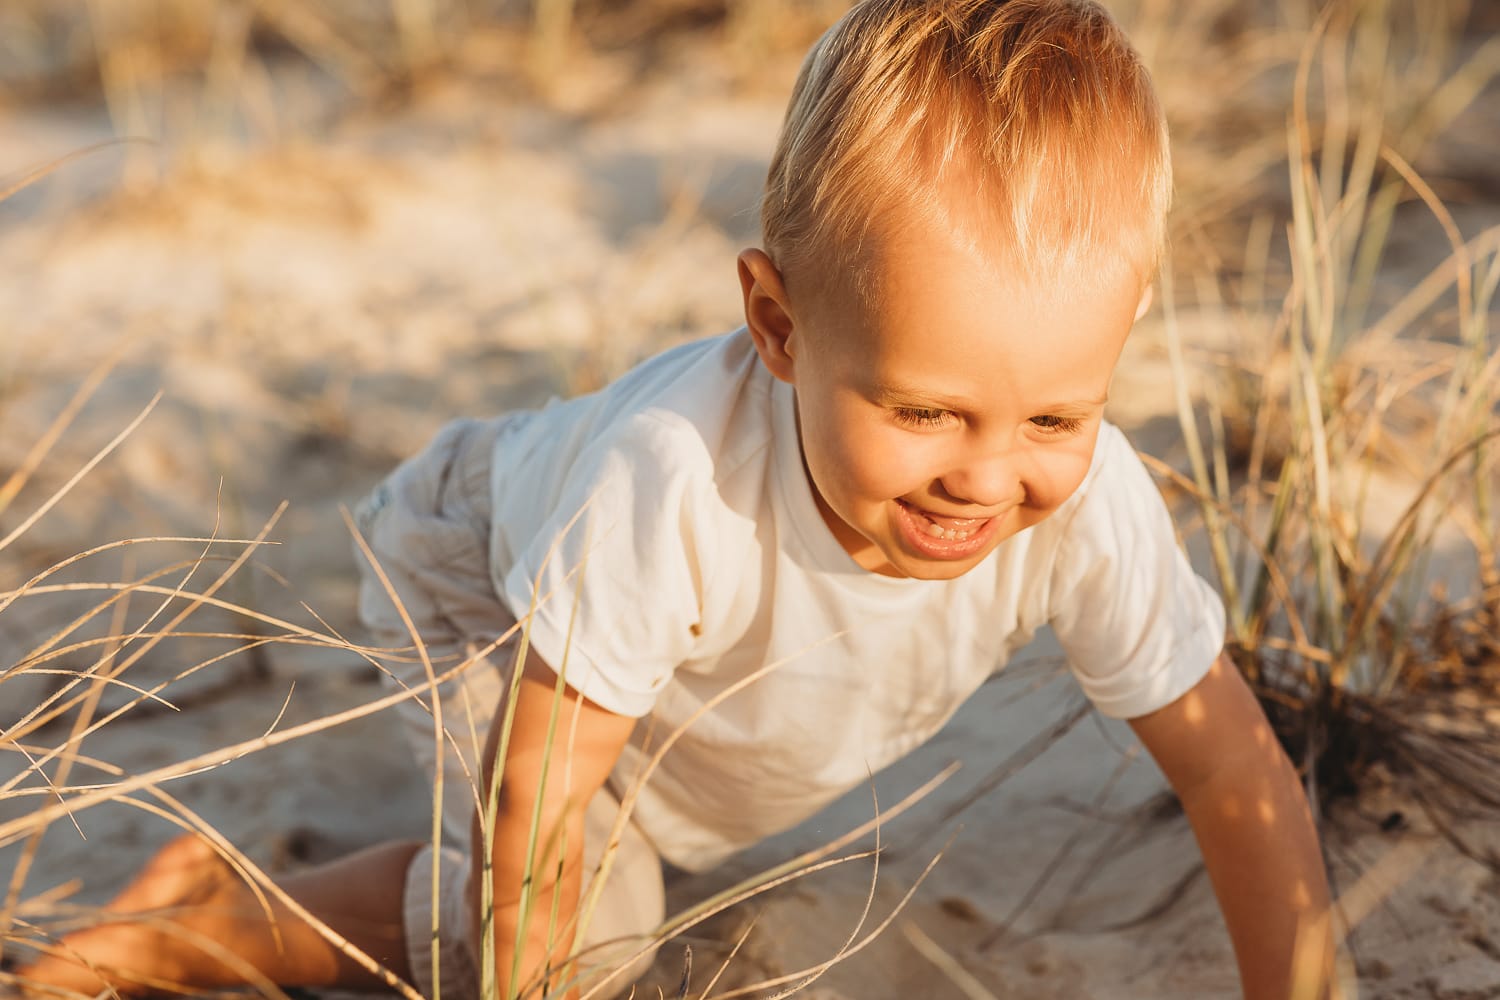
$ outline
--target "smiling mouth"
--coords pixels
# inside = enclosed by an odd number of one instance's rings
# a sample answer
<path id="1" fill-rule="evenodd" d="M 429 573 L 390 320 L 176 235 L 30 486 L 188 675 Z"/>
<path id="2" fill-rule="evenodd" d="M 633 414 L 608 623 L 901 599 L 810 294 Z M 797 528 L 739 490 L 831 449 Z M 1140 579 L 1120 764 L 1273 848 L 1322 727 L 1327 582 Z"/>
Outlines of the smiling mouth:
<path id="1" fill-rule="evenodd" d="M 916 507 L 904 501 L 898 501 L 915 519 L 915 527 L 930 538 L 953 542 L 967 540 L 983 528 L 992 518 L 968 518 L 950 517 L 931 513 Z"/>

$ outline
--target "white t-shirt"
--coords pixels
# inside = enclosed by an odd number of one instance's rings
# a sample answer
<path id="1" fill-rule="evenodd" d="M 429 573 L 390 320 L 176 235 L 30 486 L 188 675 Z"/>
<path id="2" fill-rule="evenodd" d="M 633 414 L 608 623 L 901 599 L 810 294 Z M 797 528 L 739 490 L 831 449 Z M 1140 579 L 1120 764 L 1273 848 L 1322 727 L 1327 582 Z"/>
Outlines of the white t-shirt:
<path id="1" fill-rule="evenodd" d="M 500 599 L 520 618 L 536 602 L 530 645 L 583 695 L 614 712 L 655 720 L 638 727 L 615 775 L 622 781 L 636 773 L 645 740 L 658 744 L 728 687 L 772 663 L 779 666 L 707 711 L 688 727 L 641 795 L 636 818 L 667 860 L 694 871 L 800 821 L 933 735 L 961 703 L 1044 625 L 1052 624 L 1083 690 L 1105 716 L 1143 715 L 1176 700 L 1203 676 L 1222 646 L 1225 613 L 1217 595 L 1189 568 L 1155 485 L 1118 428 L 1103 426 L 1089 472 L 1077 492 L 1046 520 L 1006 540 L 974 569 L 951 581 L 881 577 L 856 566 L 819 515 L 802 463 L 791 388 L 767 373 L 742 330 L 676 348 L 642 364 L 597 394 L 551 405 L 524 419 L 500 440 L 494 460 L 491 568 Z"/>

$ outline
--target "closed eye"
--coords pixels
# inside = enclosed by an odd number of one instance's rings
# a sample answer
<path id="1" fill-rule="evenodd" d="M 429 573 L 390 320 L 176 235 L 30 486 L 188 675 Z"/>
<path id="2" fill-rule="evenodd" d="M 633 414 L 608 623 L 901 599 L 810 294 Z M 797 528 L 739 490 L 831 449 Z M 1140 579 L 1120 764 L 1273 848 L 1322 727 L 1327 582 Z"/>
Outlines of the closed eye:
<path id="1" fill-rule="evenodd" d="M 1030 419 L 1031 423 L 1048 433 L 1061 435 L 1075 433 L 1082 427 L 1083 421 L 1077 418 L 1054 415 L 1040 415 Z"/>
<path id="2" fill-rule="evenodd" d="M 915 427 L 934 427 L 942 424 L 950 417 L 950 412 L 942 409 L 897 407 L 893 411 L 894 415 L 898 422 Z"/>

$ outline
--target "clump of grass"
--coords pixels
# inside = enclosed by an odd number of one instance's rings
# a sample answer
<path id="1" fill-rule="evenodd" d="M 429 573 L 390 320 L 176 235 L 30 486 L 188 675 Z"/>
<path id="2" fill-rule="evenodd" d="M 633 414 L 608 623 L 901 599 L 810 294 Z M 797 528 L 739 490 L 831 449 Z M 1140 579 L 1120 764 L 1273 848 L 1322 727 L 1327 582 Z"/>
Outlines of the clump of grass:
<path id="1" fill-rule="evenodd" d="M 1314 27 L 1299 62 L 1287 135 L 1290 207 L 1286 251 L 1289 280 L 1281 301 L 1219 303 L 1236 317 L 1247 350 L 1226 391 L 1207 386 L 1207 439 L 1192 409 L 1168 274 L 1167 317 L 1191 472 L 1171 475 L 1197 499 L 1230 622 L 1230 650 L 1254 685 L 1316 798 L 1356 791 L 1376 760 L 1417 779 L 1410 788 L 1447 829 L 1467 814 L 1500 814 L 1500 780 L 1490 762 L 1500 753 L 1500 724 L 1483 702 L 1500 694 L 1500 526 L 1493 500 L 1500 481 L 1497 399 L 1500 375 L 1488 322 L 1500 277 L 1500 228 L 1465 239 L 1446 208 L 1410 162 L 1500 70 L 1500 42 L 1490 39 L 1455 69 L 1445 59 L 1454 49 L 1464 12 L 1449 5 L 1331 4 Z M 1425 208 L 1448 244 L 1425 279 L 1394 296 L 1382 265 L 1393 235 L 1410 220 L 1417 202 Z M 1457 596 L 1432 587 L 1435 576 L 1472 574 L 1473 592 Z M 1258 230 L 1262 265 L 1245 286 L 1269 288 L 1269 228 Z M 1432 86 L 1414 86 L 1404 74 L 1424 66 Z M 1421 22 L 1423 32 L 1401 34 L 1403 18 Z M 1199 281 L 1200 300 L 1213 300 L 1217 286 Z"/>

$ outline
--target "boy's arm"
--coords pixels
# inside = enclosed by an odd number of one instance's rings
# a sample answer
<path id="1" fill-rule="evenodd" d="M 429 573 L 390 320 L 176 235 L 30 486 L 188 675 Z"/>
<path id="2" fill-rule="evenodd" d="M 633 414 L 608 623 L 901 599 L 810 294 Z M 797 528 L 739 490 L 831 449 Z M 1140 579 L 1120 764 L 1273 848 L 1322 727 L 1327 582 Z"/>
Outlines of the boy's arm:
<path id="1" fill-rule="evenodd" d="M 613 713 L 585 699 L 570 686 L 564 690 L 552 745 L 548 746 L 548 729 L 556 695 L 556 674 L 532 652 L 523 671 L 499 791 L 491 856 L 494 909 L 493 942 L 500 997 L 507 996 L 520 914 L 521 888 L 527 877 L 527 849 L 544 758 L 551 752 L 538 829 L 536 870 L 518 985 L 536 984 L 544 962 L 550 961 L 555 978 L 573 943 L 582 872 L 585 809 L 614 766 L 637 720 Z M 469 889 L 475 929 L 475 958 L 482 962 L 483 938 L 480 849 L 476 847 Z M 486 801 L 499 746 L 504 716 L 497 715 L 488 734 L 483 778 Z M 547 947 L 555 893 L 561 894 L 551 948 Z M 564 843 L 561 881 L 557 876 L 558 856 L 555 845 Z M 472 844 L 483 845 L 479 821 L 475 820 Z"/>
<path id="2" fill-rule="evenodd" d="M 1334 941 L 1330 925 L 1329 894 L 1315 827 L 1298 779 L 1254 696 L 1233 664 L 1222 653 L 1207 675 L 1191 691 L 1164 708 L 1131 721 L 1132 728 L 1159 765 L 1181 801 L 1194 831 L 1235 948 L 1245 1000 L 1321 1000 L 1331 994 Z"/>

